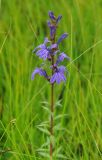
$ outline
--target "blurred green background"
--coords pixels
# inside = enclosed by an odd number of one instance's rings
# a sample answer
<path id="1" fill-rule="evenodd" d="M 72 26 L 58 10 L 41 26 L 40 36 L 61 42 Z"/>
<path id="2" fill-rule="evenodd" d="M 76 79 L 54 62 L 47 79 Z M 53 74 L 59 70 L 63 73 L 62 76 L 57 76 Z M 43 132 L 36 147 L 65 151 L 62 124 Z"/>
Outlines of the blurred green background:
<path id="1" fill-rule="evenodd" d="M 69 32 L 69 38 L 64 41 L 60 46 L 60 50 L 64 50 L 71 58 L 73 60 L 66 65 L 70 73 L 65 84 L 57 85 L 55 87 L 55 114 L 56 120 L 55 125 L 56 148 L 55 146 L 56 155 L 53 159 L 60 160 L 64 159 L 73 160 L 102 160 L 102 0 L 45 0 L 0 0 L 0 160 L 48 160 L 49 151 L 44 143 L 49 142 L 49 136 L 46 132 L 46 121 L 49 121 L 49 115 L 47 111 L 42 108 L 42 106 L 48 106 L 47 102 L 50 103 L 50 86 L 48 82 L 45 82 L 43 77 L 37 76 L 34 81 L 31 81 L 31 74 L 34 68 L 42 63 L 42 61 L 32 54 L 32 50 L 38 45 L 43 42 L 45 36 L 49 36 L 49 30 L 46 23 L 47 19 L 49 19 L 48 15 L 48 11 L 51 10 L 56 14 L 54 15 L 62 14 L 63 18 L 60 23 L 58 29 L 57 37 L 64 32 Z M 40 127 L 44 127 L 44 130 Z M 58 157 L 56 156 L 58 151 Z"/>

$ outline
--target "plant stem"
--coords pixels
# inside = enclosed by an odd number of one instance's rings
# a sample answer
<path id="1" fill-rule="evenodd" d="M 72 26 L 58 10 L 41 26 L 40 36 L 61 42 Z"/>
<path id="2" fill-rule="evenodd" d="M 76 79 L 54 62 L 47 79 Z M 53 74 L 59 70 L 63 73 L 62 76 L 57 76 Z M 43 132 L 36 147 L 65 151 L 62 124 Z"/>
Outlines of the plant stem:
<path id="1" fill-rule="evenodd" d="M 52 160 L 53 152 L 53 146 L 52 142 L 53 132 L 53 113 L 54 109 L 53 102 L 54 98 L 53 100 L 53 95 L 54 85 L 52 83 L 51 88 L 51 113 L 50 126 L 50 132 L 51 136 L 50 145 L 50 160 Z"/>
<path id="2" fill-rule="evenodd" d="M 53 123 L 54 120 L 53 120 L 54 106 L 54 84 L 51 84 L 51 111 L 50 124 L 50 160 L 52 160 L 53 156 L 53 146 L 52 142 L 53 134 L 53 127 L 54 123 L 53 125 L 54 121 Z M 54 65 L 54 56 L 52 56 L 52 65 Z M 52 70 L 52 76 L 53 74 L 53 68 Z"/>
<path id="3" fill-rule="evenodd" d="M 50 160 L 53 160 L 53 142 L 52 142 L 54 134 L 53 128 L 54 124 L 54 117 L 53 119 L 54 113 L 54 83 L 52 83 L 51 86 L 51 107 L 50 105 L 51 109 L 50 107 L 51 112 L 50 123 Z M 54 73 L 53 67 L 54 65 L 54 55 L 51 56 L 52 70 L 52 76 Z M 51 39 L 52 44 L 56 43 L 55 42 L 55 39 L 56 33 L 55 31 L 53 39 Z"/>

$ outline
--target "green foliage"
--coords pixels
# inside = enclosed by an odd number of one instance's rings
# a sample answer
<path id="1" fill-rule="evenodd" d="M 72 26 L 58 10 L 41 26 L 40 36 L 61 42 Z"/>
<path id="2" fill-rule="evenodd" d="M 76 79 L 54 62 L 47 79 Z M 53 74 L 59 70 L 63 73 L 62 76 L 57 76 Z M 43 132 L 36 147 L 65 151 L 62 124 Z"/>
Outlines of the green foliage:
<path id="1" fill-rule="evenodd" d="M 31 74 L 36 65 L 40 65 L 42 61 L 40 60 L 37 61 L 38 57 L 31 54 L 34 47 L 43 42 L 44 36 L 49 33 L 47 27 L 46 20 L 48 17 L 48 11 L 53 10 L 56 15 L 62 14 L 63 18 L 60 26 L 58 30 L 58 36 L 64 32 L 69 32 L 69 39 L 65 40 L 63 45 L 60 45 L 61 50 L 64 47 L 67 54 L 71 57 L 72 61 L 68 64 L 69 74 L 66 84 L 58 85 L 55 86 L 55 103 L 54 126 L 55 136 L 54 140 L 55 146 L 54 159 L 58 160 L 62 159 L 77 160 L 102 160 L 102 82 L 102 29 L 102 1 L 100 0 L 95 1 L 91 0 L 55 0 L 35 0 L 31 1 L 23 0 L 24 1 L 16 0 L 5 0 L 0 2 L 0 160 L 49 160 L 49 138 L 50 92 L 50 87 L 49 83 L 45 83 L 44 79 L 38 76 L 34 81 L 31 81 Z"/>

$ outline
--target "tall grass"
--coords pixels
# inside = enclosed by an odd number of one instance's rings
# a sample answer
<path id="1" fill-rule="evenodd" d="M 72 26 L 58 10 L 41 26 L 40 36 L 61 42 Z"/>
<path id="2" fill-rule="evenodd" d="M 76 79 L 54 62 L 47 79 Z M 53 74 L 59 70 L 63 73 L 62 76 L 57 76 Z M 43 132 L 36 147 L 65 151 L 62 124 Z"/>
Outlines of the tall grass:
<path id="1" fill-rule="evenodd" d="M 60 152 L 62 154 L 70 160 L 101 160 L 102 156 L 102 101 L 102 26 L 102 4 L 101 0 L 94 1 L 90 0 L 82 1 L 84 0 L 61 0 L 57 1 L 41 0 L 25 1 L 16 0 L 0 1 L 0 67 L 0 160 L 38 160 L 49 159 L 40 155 L 42 151 L 37 151 L 47 140 L 49 136 L 39 130 L 38 127 L 41 123 L 50 120 L 47 112 L 43 110 L 42 105 L 46 101 L 50 102 L 50 88 L 48 83 L 45 84 L 43 80 L 38 77 L 33 81 L 31 81 L 31 73 L 34 68 L 42 62 L 31 54 L 34 47 L 42 42 L 45 34 L 48 34 L 47 24 L 44 23 L 48 17 L 48 11 L 53 10 L 57 16 L 60 12 L 63 16 L 62 25 L 59 27 L 58 36 L 65 31 L 69 33 L 69 39 L 65 40 L 64 44 L 59 47 L 64 48 L 66 52 L 71 57 L 72 61 L 67 65 L 69 69 L 69 76 L 66 85 L 56 86 L 55 88 L 56 102 L 61 99 L 61 104 L 56 106 L 55 116 L 62 115 L 57 119 L 56 124 L 60 124 L 57 126 L 56 139 L 57 143 L 56 152 L 59 147 L 63 147 Z M 54 159 L 60 159 L 59 157 Z"/>

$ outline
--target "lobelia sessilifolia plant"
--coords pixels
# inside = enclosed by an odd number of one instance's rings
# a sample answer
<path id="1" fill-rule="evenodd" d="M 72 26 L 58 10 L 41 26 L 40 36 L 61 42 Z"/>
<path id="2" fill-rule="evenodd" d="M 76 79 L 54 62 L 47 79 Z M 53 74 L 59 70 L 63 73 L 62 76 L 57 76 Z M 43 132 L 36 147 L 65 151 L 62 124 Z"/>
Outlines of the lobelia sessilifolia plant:
<path id="1" fill-rule="evenodd" d="M 49 83 L 51 86 L 51 105 L 50 110 L 51 110 L 50 127 L 50 135 L 51 137 L 54 136 L 53 130 L 54 122 L 53 114 L 54 110 L 54 85 L 55 83 L 60 84 L 63 80 L 64 82 L 66 81 L 65 72 L 67 71 L 65 66 L 59 64 L 65 59 L 70 60 L 70 59 L 65 53 L 60 51 L 59 48 L 59 44 L 69 35 L 66 33 L 62 34 L 58 40 L 56 40 L 56 31 L 59 23 L 62 17 L 60 14 L 58 17 L 55 17 L 54 13 L 51 11 L 49 11 L 49 15 L 50 21 L 47 22 L 48 26 L 50 30 L 50 36 L 49 38 L 45 38 L 44 43 L 36 47 L 33 51 L 34 54 L 35 52 L 37 56 L 45 61 L 49 61 L 49 67 L 51 70 L 51 75 L 48 75 L 46 71 L 42 68 L 37 68 L 33 71 L 32 76 L 32 80 L 34 79 L 36 74 L 39 74 L 40 76 L 44 76 L 47 81 L 49 81 Z M 53 154 L 53 144 L 51 138 L 50 139 L 50 160 L 52 160 Z"/>

